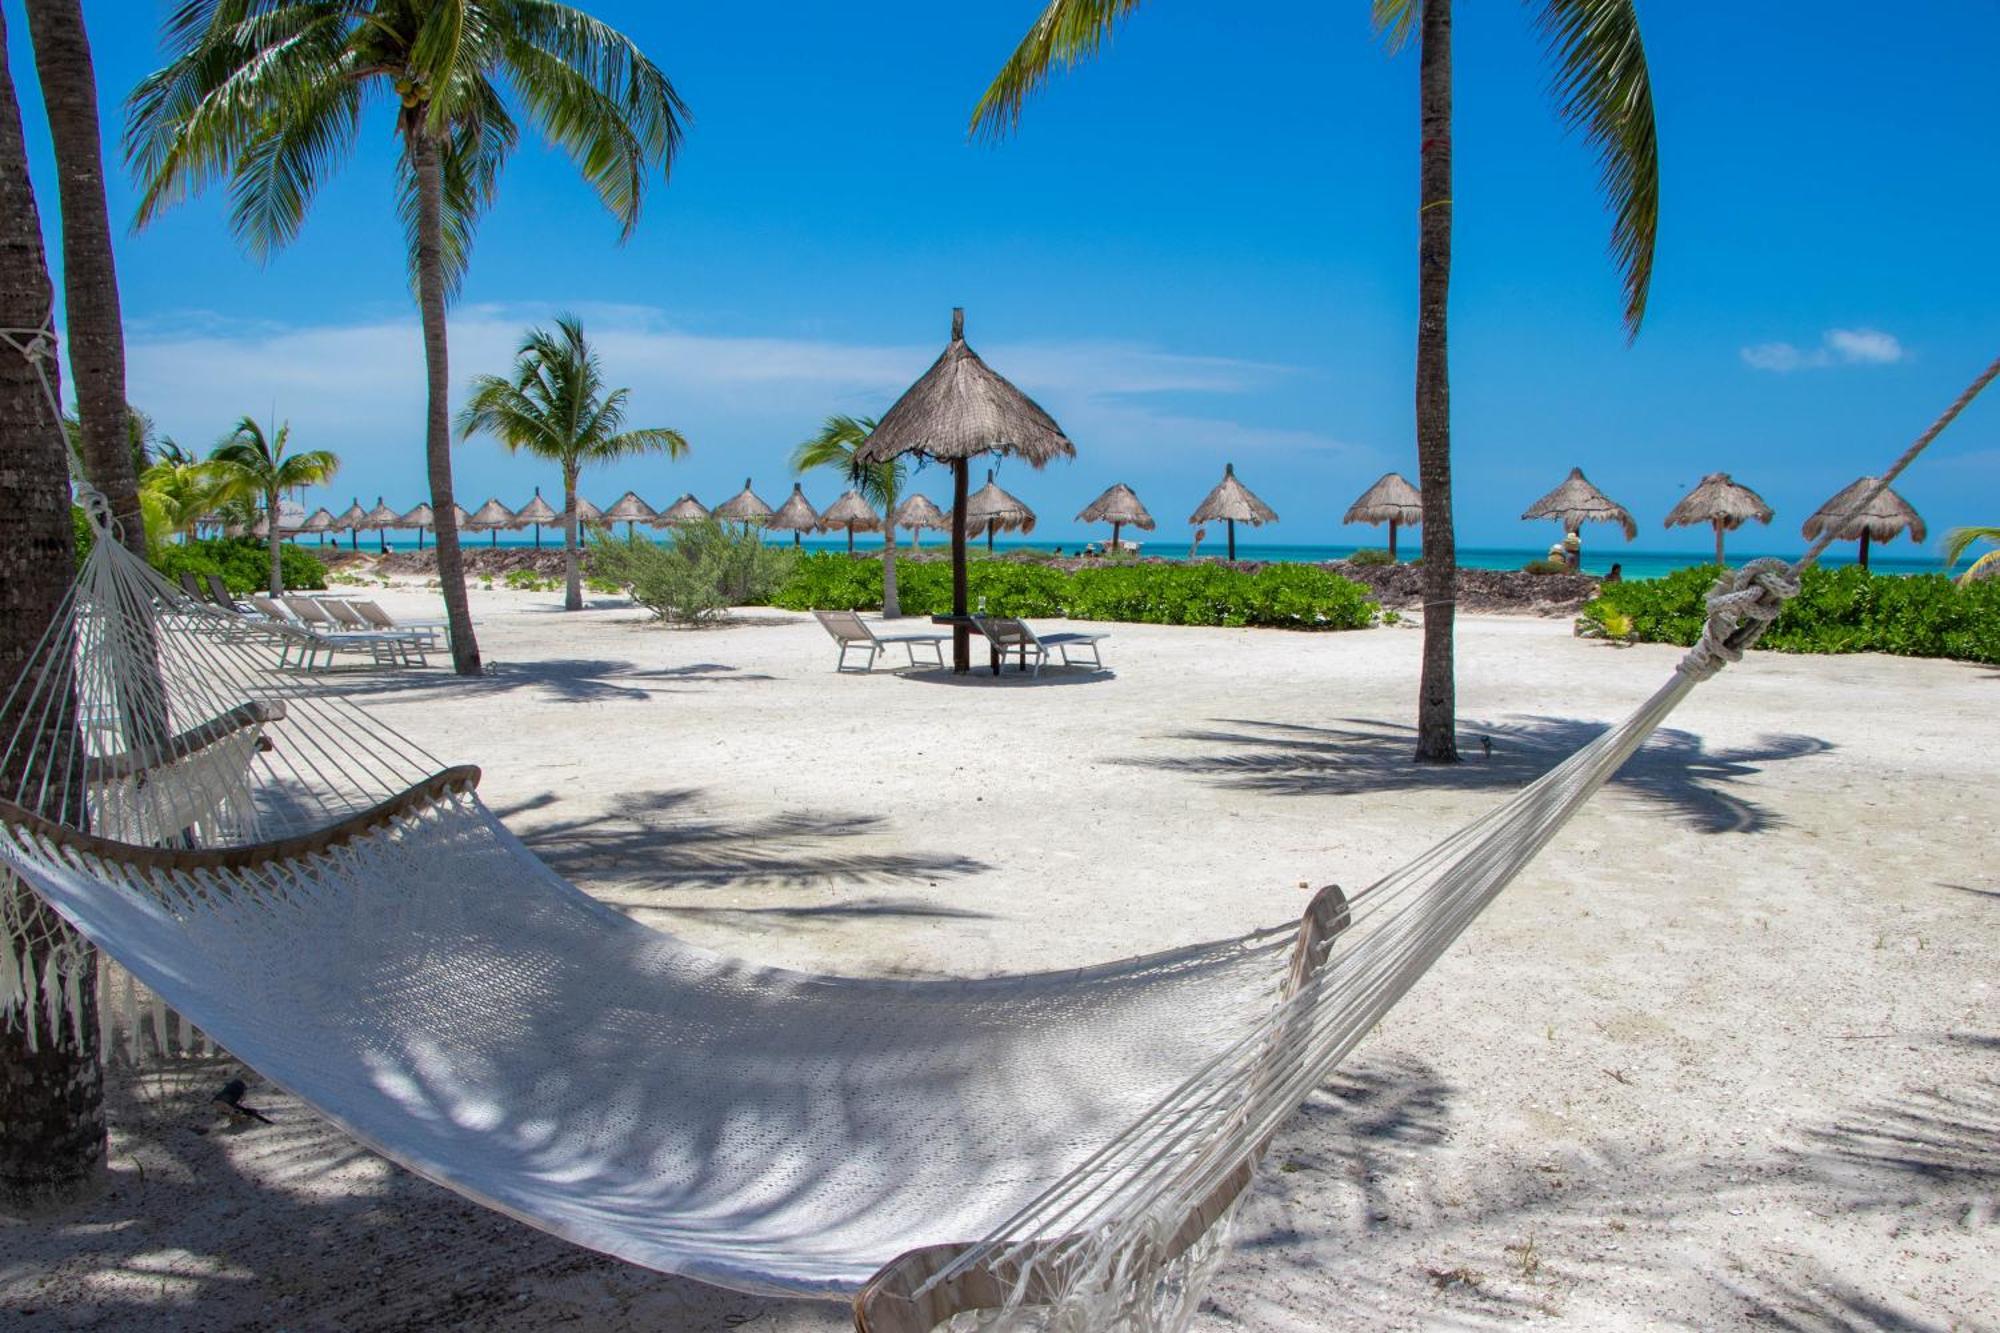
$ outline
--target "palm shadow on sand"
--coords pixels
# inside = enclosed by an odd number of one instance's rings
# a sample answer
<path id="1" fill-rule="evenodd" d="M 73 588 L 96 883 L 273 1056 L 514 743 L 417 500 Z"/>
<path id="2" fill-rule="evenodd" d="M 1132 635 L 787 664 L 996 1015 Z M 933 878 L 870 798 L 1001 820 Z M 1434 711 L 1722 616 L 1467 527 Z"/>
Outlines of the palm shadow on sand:
<path id="1" fill-rule="evenodd" d="M 1452 767 L 1414 764 L 1414 727 L 1354 717 L 1329 726 L 1242 719 L 1214 719 L 1212 727 L 1167 734 L 1165 739 L 1202 745 L 1203 752 L 1122 759 L 1119 763 L 1181 773 L 1228 786 L 1274 795 L 1343 796 L 1425 789 L 1512 791 L 1536 779 L 1608 729 L 1605 723 L 1560 717 L 1524 716 L 1501 722 L 1462 722 L 1459 749 L 1465 761 Z M 1728 788 L 1769 764 L 1829 752 L 1833 743 L 1797 733 L 1764 736 L 1754 746 L 1710 751 L 1695 733 L 1662 727 L 1612 779 L 1613 786 L 1666 811 L 1702 833 L 1754 833 L 1783 824 L 1782 816 Z"/>

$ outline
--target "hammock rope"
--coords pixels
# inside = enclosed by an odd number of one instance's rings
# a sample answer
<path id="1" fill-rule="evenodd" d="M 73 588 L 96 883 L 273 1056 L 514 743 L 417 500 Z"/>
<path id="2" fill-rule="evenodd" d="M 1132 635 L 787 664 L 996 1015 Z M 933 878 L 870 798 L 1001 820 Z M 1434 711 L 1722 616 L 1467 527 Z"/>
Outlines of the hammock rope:
<path id="1" fill-rule="evenodd" d="M 910 1333 L 972 1310 L 986 1326 L 1173 1333 L 1192 1317 L 1258 1159 L 1282 1124 L 1693 689 L 1744 654 L 1782 610 L 1825 540 L 1796 562 L 1756 560 L 1717 582 L 1701 639 L 1639 708 L 1520 791 L 1359 893 L 1322 889 L 1306 922 L 1088 970 L 967 982 L 879 982 L 788 973 L 722 958 L 635 924 L 550 872 L 476 797 L 477 771 L 446 766 L 339 693 L 286 670 L 283 636 L 186 596 L 113 539 L 109 510 L 80 477 L 74 483 L 99 537 L 32 659 L 0 707 L 0 863 L 61 915 L 38 936 L 11 883 L 1 895 L 0 1016 L 35 1005 L 79 1043 L 86 938 L 212 1039 L 396 1162 L 523 1221 L 636 1263 L 748 1290 L 854 1300 L 861 1328 Z M 1885 489 L 2000 371 L 1998 359 L 1878 480 Z M 47 331 L 0 333 L 38 367 L 53 345 Z M 156 1007 L 154 1044 L 173 1044 Z"/>

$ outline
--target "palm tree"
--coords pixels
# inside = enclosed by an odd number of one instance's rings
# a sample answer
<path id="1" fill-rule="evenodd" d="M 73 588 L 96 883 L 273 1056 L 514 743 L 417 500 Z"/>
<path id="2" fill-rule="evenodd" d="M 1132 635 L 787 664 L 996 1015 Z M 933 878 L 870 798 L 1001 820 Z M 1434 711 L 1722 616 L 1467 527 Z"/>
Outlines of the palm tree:
<path id="1" fill-rule="evenodd" d="M 1372 0 L 1375 22 L 1394 49 L 1415 35 L 1419 48 L 1419 286 L 1416 359 L 1416 429 L 1423 511 L 1424 650 L 1419 693 L 1417 761 L 1456 763 L 1453 628 L 1457 580 L 1451 493 L 1447 312 L 1452 236 L 1452 0 Z M 1635 337 L 1643 318 L 1651 279 L 1658 210 L 1658 162 L 1650 83 L 1634 0 L 1537 0 L 1537 21 L 1554 68 L 1552 84 L 1563 121 L 1581 131 L 1598 152 L 1601 185 L 1613 215 L 1611 249 L 1623 275 L 1627 334 Z M 971 119 L 974 132 L 1001 136 L 1017 124 L 1025 102 L 1055 66 L 1069 66 L 1096 53 L 1121 18 L 1137 8 L 1140 0 L 1050 0 L 980 100 Z"/>
<path id="2" fill-rule="evenodd" d="M 0 1207 L 14 1213 L 68 1204 L 90 1195 L 99 1179 L 105 1146 L 101 1066 L 98 1060 L 94 950 L 20 879 L 8 874 L 0 889 L 9 899 L 0 915 L 8 964 L 36 974 L 55 959 L 69 958 L 71 998 L 78 1007 L 73 1026 L 66 1006 L 15 1005 L 0 1021 Z M 0 680 L 15 681 L 33 657 L 74 567 L 71 505 L 60 423 L 31 361 L 9 352 L 0 357 L 0 508 L 9 517 L 8 539 L 0 543 Z M 41 329 L 52 314 L 52 290 L 24 148 L 21 118 L 11 75 L 0 61 L 0 328 Z M 81 774 L 43 789 L 21 783 L 27 754 L 66 745 L 60 730 L 75 726 L 74 699 L 65 706 L 37 710 L 35 718 L 0 718 L 0 732 L 20 731 L 23 741 L 0 754 L 0 788 L 53 811 L 81 801 Z M 5 13 L 0 11 L 0 48 L 5 44 Z"/>
<path id="3" fill-rule="evenodd" d="M 34 56 L 56 161 L 62 244 L 67 354 L 82 421 L 84 473 L 107 500 L 129 550 L 144 554 L 146 535 L 138 493 L 138 475 L 146 463 L 126 450 L 129 423 L 125 401 L 125 359 L 119 297 L 105 189 L 96 87 L 92 57 L 79 0 L 28 0 L 26 8 Z"/>
<path id="4" fill-rule="evenodd" d="M 1964 557 L 1974 544 L 1984 541 L 1996 548 L 1983 553 L 1960 577 L 1960 583 L 1970 582 L 1986 576 L 1990 570 L 2000 569 L 2000 526 L 1964 526 L 1950 529 L 1945 535 L 1943 545 L 1944 564 L 1948 572 Z"/>
<path id="5" fill-rule="evenodd" d="M 163 456 L 140 475 L 140 504 L 146 516 L 147 535 L 153 540 L 163 542 L 168 538 L 189 533 L 226 498 L 228 485 L 209 464 L 189 460 L 173 445 L 175 457 Z"/>
<path id="6" fill-rule="evenodd" d="M 280 496 L 283 491 L 325 484 L 339 469 L 338 457 L 326 449 L 288 453 L 289 423 L 281 423 L 269 438 L 251 416 L 242 417 L 232 433 L 212 451 L 208 465 L 219 484 L 221 500 L 256 497 L 260 501 L 269 551 L 269 592 L 274 598 L 283 592 L 281 563 Z"/>
<path id="7" fill-rule="evenodd" d="M 171 59 L 131 94 L 127 151 L 143 180 L 138 223 L 225 176 L 232 188 L 231 224 L 251 253 L 261 259 L 296 237 L 315 193 L 357 140 L 365 104 L 373 95 L 393 94 L 402 151 L 396 168 L 397 206 L 409 239 L 409 262 L 421 315 L 427 377 L 426 445 L 431 505 L 441 515 L 453 512 L 446 307 L 467 270 L 475 225 L 496 195 L 500 170 L 518 141 L 517 112 L 568 154 L 628 236 L 636 224 L 649 170 L 669 167 L 681 140 L 685 108 L 666 77 L 623 34 L 569 5 L 550 0 L 185 0 L 171 11 L 164 37 Z M 437 529 L 437 558 L 457 672 L 476 676 L 482 669 L 468 608 L 458 531 L 445 523 Z"/>
<path id="8" fill-rule="evenodd" d="M 856 463 L 855 450 L 876 430 L 876 418 L 828 415 L 817 434 L 795 447 L 790 463 L 795 474 L 826 466 L 838 470 L 850 485 L 884 514 L 884 618 L 900 617 L 896 572 L 897 547 L 895 511 L 908 472 L 900 458 L 875 465 Z"/>
<path id="9" fill-rule="evenodd" d="M 518 348 L 512 380 L 492 375 L 476 376 L 457 424 L 461 439 L 483 432 L 494 435 L 511 451 L 525 451 L 559 465 L 562 474 L 566 588 L 565 609 L 582 610 L 576 485 L 583 467 L 642 454 L 663 454 L 675 460 L 684 456 L 690 446 L 679 432 L 668 428 L 622 429 L 629 389 L 622 387 L 605 392 L 600 362 L 588 345 L 581 323 L 572 315 L 558 316 L 554 330 L 531 329 Z"/>

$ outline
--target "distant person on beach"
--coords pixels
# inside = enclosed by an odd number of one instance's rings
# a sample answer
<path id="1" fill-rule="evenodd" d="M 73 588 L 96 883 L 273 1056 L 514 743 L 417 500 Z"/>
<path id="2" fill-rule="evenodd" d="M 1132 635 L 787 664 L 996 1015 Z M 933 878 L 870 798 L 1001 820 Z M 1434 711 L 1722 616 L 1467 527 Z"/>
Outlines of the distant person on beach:
<path id="1" fill-rule="evenodd" d="M 1622 563 L 1614 562 L 1602 580 L 1605 584 L 1622 582 Z"/>

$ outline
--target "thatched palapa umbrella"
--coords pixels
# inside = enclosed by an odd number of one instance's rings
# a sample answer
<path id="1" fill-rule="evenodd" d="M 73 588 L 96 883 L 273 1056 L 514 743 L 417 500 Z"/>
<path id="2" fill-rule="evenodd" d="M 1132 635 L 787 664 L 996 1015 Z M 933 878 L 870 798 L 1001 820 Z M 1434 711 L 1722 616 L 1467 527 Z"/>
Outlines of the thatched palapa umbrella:
<path id="1" fill-rule="evenodd" d="M 848 553 L 852 556 L 854 548 L 854 534 L 857 530 L 871 532 L 882 530 L 882 519 L 857 491 L 849 490 L 833 503 L 820 518 L 822 529 L 828 531 L 843 527 L 847 534 Z"/>
<path id="2" fill-rule="evenodd" d="M 389 528 L 396 526 L 399 521 L 399 513 L 387 506 L 384 497 L 378 495 L 377 505 L 366 513 L 361 522 L 361 526 L 374 529 L 378 534 L 378 551 L 386 554 L 387 548 L 386 534 Z"/>
<path id="3" fill-rule="evenodd" d="M 702 521 L 710 516 L 710 511 L 690 494 L 685 493 L 660 513 L 654 523 L 656 527 L 678 526 Z"/>
<path id="4" fill-rule="evenodd" d="M 469 517 L 465 525 L 475 530 L 486 530 L 491 534 L 489 546 L 497 546 L 497 534 L 500 529 L 517 527 L 516 513 L 494 498 L 490 499 Z"/>
<path id="5" fill-rule="evenodd" d="M 714 508 L 712 515 L 717 519 L 741 521 L 744 525 L 746 533 L 752 524 L 767 521 L 775 511 L 751 490 L 751 479 L 746 477 L 742 491 Z"/>
<path id="6" fill-rule="evenodd" d="M 538 486 L 531 500 L 515 512 L 516 526 L 532 525 L 534 546 L 538 551 L 541 547 L 541 526 L 558 520 L 560 516 L 543 497 Z"/>
<path id="7" fill-rule="evenodd" d="M 1398 473 L 1392 472 L 1383 476 L 1350 506 L 1343 519 L 1344 524 L 1387 525 L 1389 558 L 1393 563 L 1397 556 L 1397 535 L 1400 526 L 1420 525 L 1422 520 L 1421 497 L 1419 490 Z"/>
<path id="8" fill-rule="evenodd" d="M 1913 542 L 1921 544 L 1927 539 L 1927 526 L 1919 514 L 1899 495 L 1885 486 L 1873 499 L 1864 501 L 1877 484 L 1877 477 L 1864 476 L 1827 501 L 1803 524 L 1802 535 L 1812 541 L 1829 532 L 1833 540 L 1859 540 L 1858 565 L 1867 570 L 1871 542 L 1886 542 L 1907 531 Z"/>
<path id="9" fill-rule="evenodd" d="M 333 526 L 334 531 L 347 532 L 350 536 L 350 549 L 358 549 L 358 531 L 366 525 L 368 511 L 360 505 L 356 496 L 349 509 L 337 517 Z"/>
<path id="10" fill-rule="evenodd" d="M 920 548 L 920 532 L 926 529 L 948 531 L 951 527 L 951 518 L 926 497 L 921 495 L 913 495 L 898 504 L 893 515 L 895 526 L 910 531 L 913 548 Z"/>
<path id="11" fill-rule="evenodd" d="M 987 453 L 1018 456 L 1039 468 L 1055 457 L 1075 457 L 1075 448 L 1044 409 L 983 363 L 964 340 L 964 309 L 953 309 L 951 341 L 932 367 L 883 415 L 872 434 L 855 451 L 857 464 L 881 464 L 908 452 L 949 464 L 953 478 L 953 573 L 954 673 L 969 672 L 969 631 L 965 542 L 967 533 L 968 459 Z"/>
<path id="12" fill-rule="evenodd" d="M 1561 523 L 1566 536 L 1575 535 L 1579 538 L 1571 568 L 1580 568 L 1580 525 L 1586 522 L 1617 523 L 1628 541 L 1636 537 L 1637 527 L 1629 511 L 1606 496 L 1586 479 L 1580 468 L 1573 467 L 1563 483 L 1532 505 L 1522 516 L 1524 520 L 1553 519 Z"/>
<path id="13" fill-rule="evenodd" d="M 417 533 L 417 548 L 420 552 L 424 547 L 424 534 L 426 529 L 435 526 L 435 515 L 432 506 L 427 503 L 421 503 L 399 517 L 396 526 L 403 528 L 414 528 Z"/>
<path id="14" fill-rule="evenodd" d="M 1196 509 L 1189 519 L 1191 526 L 1213 521 L 1224 521 L 1227 525 L 1227 558 L 1233 562 L 1236 557 L 1235 527 L 1239 521 L 1254 527 L 1278 520 L 1278 515 L 1245 487 L 1234 477 L 1233 462 L 1225 466 L 1225 476 Z"/>
<path id="15" fill-rule="evenodd" d="M 1129 525 L 1144 531 L 1154 531 L 1156 522 L 1131 488 L 1122 482 L 1110 487 L 1077 516 L 1077 521 L 1088 523 L 1108 522 L 1113 526 L 1112 549 L 1115 553 L 1120 547 L 1120 534 L 1123 526 Z"/>
<path id="16" fill-rule="evenodd" d="M 629 541 L 635 536 L 635 523 L 643 521 L 650 525 L 658 519 L 658 513 L 632 491 L 628 490 L 622 497 L 600 515 L 603 521 L 614 523 L 620 521 L 627 522 Z"/>
<path id="17" fill-rule="evenodd" d="M 326 507 L 319 507 L 300 525 L 299 533 L 317 533 L 320 537 L 320 544 L 323 548 L 327 543 L 326 534 L 335 527 L 337 520 Z"/>
<path id="18" fill-rule="evenodd" d="M 802 494 L 802 484 L 795 482 L 794 491 L 771 516 L 766 524 L 771 530 L 793 532 L 795 548 L 801 544 L 801 534 L 818 529 L 821 525 L 821 517 Z M 850 529 L 849 543 L 851 553 L 852 538 Z"/>
<path id="19" fill-rule="evenodd" d="M 989 470 L 986 484 L 966 500 L 967 530 L 969 537 L 984 533 L 989 553 L 993 552 L 995 532 L 1002 531 L 1031 533 L 1038 518 L 1027 505 L 997 485 L 993 472 Z"/>
<path id="20" fill-rule="evenodd" d="M 1667 515 L 1663 525 L 1669 528 L 1712 524 L 1715 534 L 1715 563 L 1725 565 L 1724 534 L 1752 520 L 1768 525 L 1774 517 L 1773 510 L 1757 493 L 1735 481 L 1725 472 L 1707 474 Z"/>

